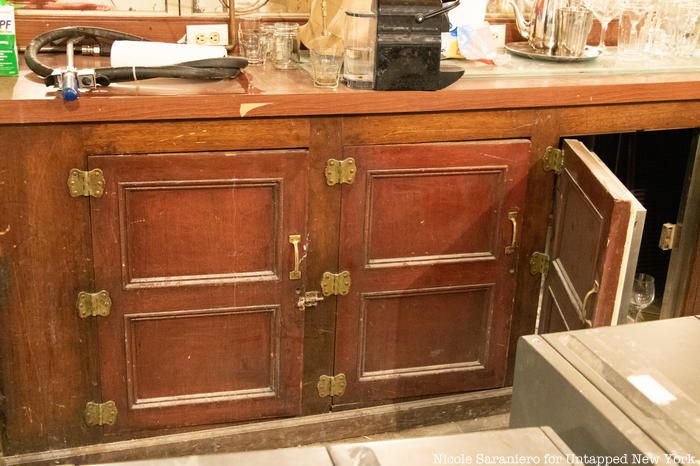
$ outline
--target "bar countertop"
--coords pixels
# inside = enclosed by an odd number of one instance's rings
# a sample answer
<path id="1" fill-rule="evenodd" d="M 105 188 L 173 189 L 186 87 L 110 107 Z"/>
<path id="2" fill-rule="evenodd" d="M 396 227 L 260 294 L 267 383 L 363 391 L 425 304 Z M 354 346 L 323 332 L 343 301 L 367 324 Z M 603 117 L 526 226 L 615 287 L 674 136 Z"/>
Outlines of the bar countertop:
<path id="1" fill-rule="evenodd" d="M 434 92 L 412 91 L 359 91 L 340 86 L 336 89 L 315 89 L 308 74 L 302 70 L 279 71 L 268 64 L 262 66 L 249 66 L 234 80 L 211 82 L 157 79 L 117 84 L 83 93 L 77 101 L 64 102 L 54 89 L 46 88 L 41 79 L 23 66 L 18 77 L 0 77 L 0 98 L 2 102 L 0 124 L 16 124 L 62 122 L 86 122 L 268 117 L 334 115 L 355 115 L 489 109 L 507 109 L 700 100 L 700 71 L 581 74 L 515 77 L 505 76 L 466 76 L 444 90 Z"/>

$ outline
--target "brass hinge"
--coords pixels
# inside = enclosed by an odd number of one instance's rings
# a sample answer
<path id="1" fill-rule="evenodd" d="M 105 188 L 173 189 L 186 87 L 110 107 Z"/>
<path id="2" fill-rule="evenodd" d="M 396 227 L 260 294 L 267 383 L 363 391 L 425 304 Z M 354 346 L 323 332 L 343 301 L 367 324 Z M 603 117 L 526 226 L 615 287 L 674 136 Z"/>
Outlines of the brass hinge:
<path id="1" fill-rule="evenodd" d="M 83 171 L 75 168 L 70 170 L 69 176 L 67 182 L 70 194 L 73 197 L 88 196 L 98 198 L 102 197 L 104 193 L 105 181 L 103 173 L 101 169 L 95 169 L 88 171 Z"/>
<path id="2" fill-rule="evenodd" d="M 317 390 L 320 398 L 331 396 L 341 396 L 344 394 L 347 384 L 346 378 L 345 374 L 341 373 L 334 376 L 321 375 L 317 384 Z"/>
<path id="3" fill-rule="evenodd" d="M 676 225 L 669 223 L 663 223 L 659 243 L 659 248 L 664 251 L 673 249 L 675 243 L 676 229 Z"/>
<path id="4" fill-rule="evenodd" d="M 550 262 L 550 257 L 544 253 L 538 252 L 534 252 L 531 256 L 529 261 L 530 267 L 530 273 L 534 275 L 539 273 L 545 275 L 548 270 Z"/>
<path id="5" fill-rule="evenodd" d="M 357 170 L 354 158 L 347 158 L 341 161 L 334 159 L 327 160 L 325 170 L 326 181 L 328 186 L 333 186 L 340 183 L 351 184 L 354 182 L 355 175 Z"/>
<path id="6" fill-rule="evenodd" d="M 310 291 L 305 293 L 298 298 L 297 304 L 297 308 L 302 311 L 309 307 L 316 307 L 318 303 L 324 300 L 324 297 L 320 295 L 319 291 Z"/>
<path id="7" fill-rule="evenodd" d="M 545 171 L 553 171 L 557 174 L 560 174 L 564 167 L 565 161 L 565 155 L 563 150 L 549 146 L 545 151 L 543 157 L 543 167 Z"/>
<path id="8" fill-rule="evenodd" d="M 321 283 L 322 292 L 324 296 L 339 295 L 347 295 L 349 292 L 351 284 L 351 279 L 349 271 L 344 271 L 338 274 L 334 274 L 329 272 L 324 272 Z"/>
<path id="9" fill-rule="evenodd" d="M 118 414 L 115 402 L 113 401 L 108 401 L 104 403 L 87 402 L 84 412 L 84 420 L 87 426 L 91 426 L 114 425 Z"/>
<path id="10" fill-rule="evenodd" d="M 77 305 L 78 311 L 81 318 L 94 317 L 100 316 L 105 317 L 109 315 L 110 313 L 112 302 L 109 293 L 104 290 L 95 293 L 81 292 L 78 294 Z"/>

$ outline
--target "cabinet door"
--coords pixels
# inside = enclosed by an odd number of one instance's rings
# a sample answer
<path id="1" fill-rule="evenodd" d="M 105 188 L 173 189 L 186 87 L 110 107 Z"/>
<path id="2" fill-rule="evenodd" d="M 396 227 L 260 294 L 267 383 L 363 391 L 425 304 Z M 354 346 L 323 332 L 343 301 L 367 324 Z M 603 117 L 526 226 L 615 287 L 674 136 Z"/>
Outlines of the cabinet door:
<path id="1" fill-rule="evenodd" d="M 306 151 L 269 151 L 259 152 L 90 156 L 89 166 L 102 169 L 106 180 L 105 197 L 91 201 L 96 287 L 110 292 L 113 304 L 110 316 L 98 318 L 99 360 L 103 401 L 115 400 L 119 413 L 114 430 L 194 425 L 300 414 L 302 371 L 303 315 L 295 307 L 295 291 L 301 281 L 289 279 L 296 259 L 289 235 L 305 235 L 308 159 Z"/>
<path id="2" fill-rule="evenodd" d="M 503 385 L 510 323 L 513 307 L 517 247 L 511 251 L 521 232 L 514 226 L 521 221 L 529 153 L 529 141 L 347 147 L 345 155 L 356 159 L 357 171 L 355 182 L 342 188 L 340 269 L 351 272 L 350 294 L 338 298 L 335 356 L 335 373 L 346 373 L 347 387 L 343 396 L 334 399 L 334 405 L 374 401 L 497 387 Z"/>
<path id="3" fill-rule="evenodd" d="M 646 210 L 597 156 L 577 140 L 564 140 L 565 166 L 557 181 L 555 203 L 554 223 L 550 253 L 551 261 L 545 281 L 539 328 L 541 333 L 608 325 L 617 322 L 620 311 L 627 312 Z"/>

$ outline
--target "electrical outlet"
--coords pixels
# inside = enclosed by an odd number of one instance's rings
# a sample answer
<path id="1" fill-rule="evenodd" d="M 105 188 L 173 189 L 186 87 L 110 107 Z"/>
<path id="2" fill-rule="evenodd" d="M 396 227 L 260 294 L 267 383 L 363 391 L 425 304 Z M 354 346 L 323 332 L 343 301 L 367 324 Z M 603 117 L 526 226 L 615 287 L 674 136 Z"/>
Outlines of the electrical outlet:
<path id="1" fill-rule="evenodd" d="M 228 45 L 228 25 L 224 24 L 212 24 L 208 25 L 186 25 L 186 32 L 187 44 L 206 45 L 216 45 L 220 46 L 224 45 Z"/>
<path id="2" fill-rule="evenodd" d="M 497 25 L 490 25 L 491 31 L 496 48 L 501 48 L 505 47 L 506 29 L 505 24 L 501 24 Z"/>

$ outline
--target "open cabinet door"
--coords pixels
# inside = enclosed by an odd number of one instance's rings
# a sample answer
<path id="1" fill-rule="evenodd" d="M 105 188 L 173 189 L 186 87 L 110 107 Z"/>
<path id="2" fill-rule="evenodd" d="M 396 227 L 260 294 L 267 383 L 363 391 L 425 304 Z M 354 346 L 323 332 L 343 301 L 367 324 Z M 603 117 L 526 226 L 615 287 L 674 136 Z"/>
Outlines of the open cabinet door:
<path id="1" fill-rule="evenodd" d="M 565 167 L 557 179 L 556 189 L 554 223 L 550 245 L 550 265 L 546 276 L 539 325 L 539 333 L 545 333 L 614 324 L 627 312 L 646 210 L 598 157 L 577 140 L 564 140 Z"/>

